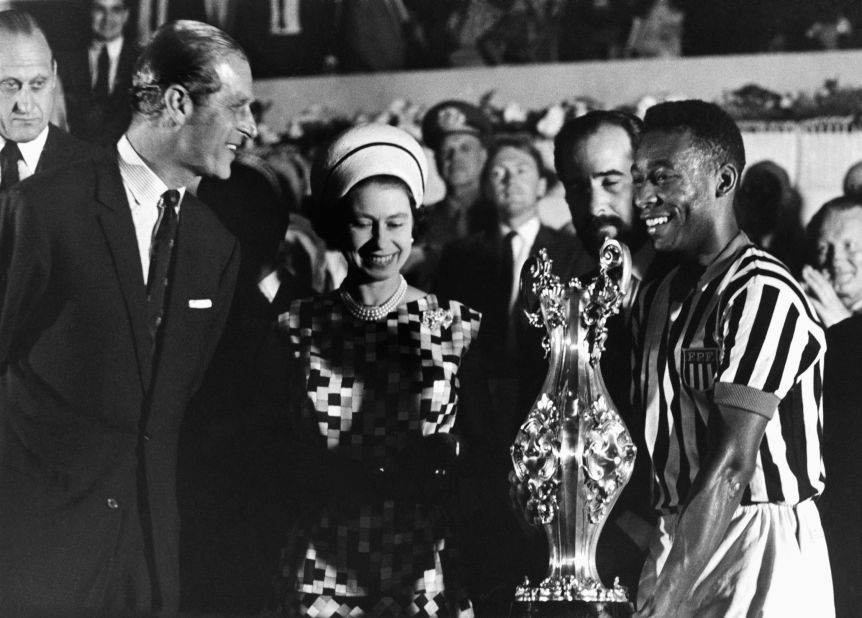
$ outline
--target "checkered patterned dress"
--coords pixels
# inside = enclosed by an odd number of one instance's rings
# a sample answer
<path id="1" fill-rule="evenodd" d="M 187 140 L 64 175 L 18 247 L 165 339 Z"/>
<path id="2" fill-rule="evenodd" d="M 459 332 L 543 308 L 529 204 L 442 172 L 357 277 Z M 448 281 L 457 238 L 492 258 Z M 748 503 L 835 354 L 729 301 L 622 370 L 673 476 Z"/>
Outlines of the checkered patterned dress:
<path id="1" fill-rule="evenodd" d="M 454 300 L 440 305 L 433 295 L 403 304 L 377 323 L 356 320 L 334 293 L 295 302 L 279 322 L 288 333 L 296 367 L 289 409 L 294 424 L 308 439 L 368 466 L 382 467 L 417 437 L 450 430 L 455 422 L 458 397 L 458 371 L 461 359 L 478 332 L 480 315 Z M 290 588 L 283 610 L 290 615 L 338 616 L 425 615 L 472 616 L 471 604 L 450 569 L 453 551 L 445 508 L 436 505 L 387 500 L 363 505 L 347 513 L 315 505 L 301 518 L 282 554 L 282 572 Z"/>

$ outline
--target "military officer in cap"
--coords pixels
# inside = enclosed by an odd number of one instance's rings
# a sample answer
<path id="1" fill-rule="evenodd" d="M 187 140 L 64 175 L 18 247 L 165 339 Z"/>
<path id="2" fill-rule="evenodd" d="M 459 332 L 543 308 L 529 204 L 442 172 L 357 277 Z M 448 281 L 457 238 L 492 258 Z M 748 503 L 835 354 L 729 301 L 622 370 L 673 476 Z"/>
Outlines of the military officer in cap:
<path id="1" fill-rule="evenodd" d="M 491 122 L 480 108 L 463 101 L 447 100 L 435 105 L 425 114 L 422 125 L 423 142 L 434 152 L 438 172 L 445 185 L 446 193 L 443 199 L 424 208 L 419 222 L 417 243 L 405 268 L 405 276 L 413 284 L 427 289 L 432 286 L 442 246 L 448 242 L 480 230 L 493 228 L 496 220 L 493 208 L 482 200 L 480 176 L 487 159 L 488 150 L 492 137 Z"/>

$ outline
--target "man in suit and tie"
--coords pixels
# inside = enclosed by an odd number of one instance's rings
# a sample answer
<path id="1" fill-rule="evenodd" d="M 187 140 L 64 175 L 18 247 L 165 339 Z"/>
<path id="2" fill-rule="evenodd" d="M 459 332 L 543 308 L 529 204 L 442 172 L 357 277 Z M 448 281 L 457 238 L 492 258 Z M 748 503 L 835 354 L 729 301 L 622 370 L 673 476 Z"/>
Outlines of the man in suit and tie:
<path id="1" fill-rule="evenodd" d="M 69 127 L 73 134 L 83 139 L 108 146 L 113 146 L 128 126 L 131 116 L 130 93 L 133 71 L 137 53 L 135 42 L 125 34 L 130 15 L 129 0 L 91 0 L 90 5 L 91 26 L 88 44 L 60 57 L 58 70 L 64 90 Z"/>
<path id="2" fill-rule="evenodd" d="M 528 257 L 544 248 L 563 276 L 582 274 L 595 267 L 595 260 L 587 254 L 579 239 L 544 225 L 539 220 L 537 203 L 546 192 L 546 171 L 540 153 L 526 138 L 499 138 L 491 148 L 482 176 L 483 194 L 495 208 L 497 225 L 454 242 L 444 248 L 434 289 L 439 295 L 461 301 L 483 313 L 483 323 L 480 335 L 488 352 L 489 368 L 500 439 L 510 445 L 536 394 L 547 369 L 541 345 L 543 333 L 529 325 L 517 302 L 520 272 Z M 535 385 L 537 375 L 539 379 L 534 392 L 525 392 L 524 384 Z"/>
<path id="3" fill-rule="evenodd" d="M 5 190 L 32 174 L 96 155 L 96 149 L 83 141 L 74 138 L 49 122 L 53 109 L 56 84 L 56 67 L 51 50 L 43 33 L 32 16 L 19 10 L 0 11 L 0 190 Z"/>
<path id="4" fill-rule="evenodd" d="M 595 260 L 588 255 L 576 237 L 540 224 L 537 205 L 546 190 L 546 174 L 541 155 L 526 138 L 500 138 L 491 148 L 482 176 L 482 185 L 485 196 L 495 207 L 498 223 L 492 228 L 453 242 L 444 248 L 434 290 L 439 296 L 458 300 L 483 313 L 476 353 L 481 354 L 490 386 L 491 406 L 487 418 L 480 421 L 492 434 L 498 456 L 492 464 L 494 469 L 478 492 L 474 513 L 464 519 L 472 521 L 462 533 L 470 576 L 471 596 L 479 614 L 505 615 L 517 585 L 527 573 L 532 577 L 542 577 L 547 567 L 546 555 L 524 534 L 509 509 L 507 473 L 512 469 L 508 449 L 537 396 L 548 367 L 541 344 L 543 331 L 529 325 L 517 301 L 518 281 L 527 258 L 543 248 L 567 278 L 595 269 Z"/>
<path id="5" fill-rule="evenodd" d="M 249 106 L 252 100 L 251 71 L 242 49 L 223 32 L 199 22 L 166 23 L 143 51 L 134 75 L 132 122 L 111 156 L 44 173 L 0 195 L 0 499 L 0 615 L 117 616 L 176 613 L 178 604 L 178 521 L 175 481 L 178 431 L 186 405 L 202 379 L 230 306 L 239 260 L 238 241 L 184 188 L 198 175 L 228 178 L 237 148 L 257 132 Z"/>

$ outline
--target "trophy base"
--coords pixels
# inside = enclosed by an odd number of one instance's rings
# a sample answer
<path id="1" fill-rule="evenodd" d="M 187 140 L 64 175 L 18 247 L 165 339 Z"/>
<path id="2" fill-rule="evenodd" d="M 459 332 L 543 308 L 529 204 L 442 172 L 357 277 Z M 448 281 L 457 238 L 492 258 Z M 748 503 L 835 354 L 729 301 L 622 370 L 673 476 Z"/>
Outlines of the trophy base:
<path id="1" fill-rule="evenodd" d="M 517 601 L 512 604 L 509 618 L 630 618 L 634 612 L 633 604 L 629 602 L 559 601 Z"/>

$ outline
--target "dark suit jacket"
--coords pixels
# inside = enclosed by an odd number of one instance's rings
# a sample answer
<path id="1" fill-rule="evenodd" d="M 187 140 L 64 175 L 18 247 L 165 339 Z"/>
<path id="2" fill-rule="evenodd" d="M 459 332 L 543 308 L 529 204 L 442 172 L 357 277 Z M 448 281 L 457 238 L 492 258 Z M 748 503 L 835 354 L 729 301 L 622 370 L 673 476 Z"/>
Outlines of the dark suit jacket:
<path id="1" fill-rule="evenodd" d="M 859 411 L 862 404 L 862 315 L 857 314 L 830 327 L 826 332 L 827 344 L 824 372 L 823 395 L 823 454 L 826 471 L 826 488 L 818 503 L 823 523 L 832 568 L 837 618 L 857 616 L 862 605 L 862 466 L 858 453 L 862 437 L 862 416 Z"/>
<path id="2" fill-rule="evenodd" d="M 94 99 L 92 92 L 92 77 L 90 73 L 89 52 L 87 46 L 59 56 L 58 61 L 58 71 L 63 87 L 65 97 L 68 121 L 71 133 L 85 140 L 104 145 L 114 145 L 128 126 L 131 118 L 131 97 L 129 93 L 132 83 L 134 65 L 138 55 L 138 50 L 132 38 L 127 36 L 124 40 L 119 57 L 113 90 L 105 103 L 101 103 Z"/>
<path id="3" fill-rule="evenodd" d="M 516 311 L 514 325 L 510 332 L 503 282 L 511 276 L 503 271 L 503 246 L 499 226 L 454 242 L 444 247 L 433 291 L 440 297 L 458 300 L 483 313 L 478 340 L 471 350 L 487 375 L 492 402 L 485 411 L 476 407 L 459 411 L 459 419 L 483 428 L 494 449 L 488 456 L 490 469 L 470 488 L 471 498 L 459 506 L 467 513 L 458 532 L 462 540 L 467 582 L 479 615 L 506 615 L 516 586 L 527 575 L 532 579 L 541 578 L 547 570 L 547 553 L 542 542 L 528 536 L 516 520 L 509 504 L 507 474 L 512 469 L 508 449 L 537 396 L 547 372 L 547 364 L 540 344 L 545 332 L 529 325 L 522 312 Z M 559 273 L 564 279 L 593 269 L 595 264 L 578 239 L 542 225 L 530 251 L 531 255 L 544 247 Z M 474 389 L 465 373 L 461 387 Z M 510 333 L 517 339 L 513 346 L 506 345 L 506 338 Z"/>
<path id="4" fill-rule="evenodd" d="M 168 612 L 176 610 L 178 591 L 178 518 L 176 506 L 175 469 L 178 430 L 187 402 L 200 383 L 228 311 L 239 260 L 237 242 L 202 204 L 188 194 L 182 201 L 160 349 L 154 358 L 148 341 L 145 288 L 132 219 L 115 158 L 106 157 L 44 173 L 24 181 L 0 196 L 0 399 L 0 605 L 2 615 L 21 615 L 21 608 L 49 608 L 63 616 L 74 610 L 115 615 L 150 611 L 160 605 Z M 192 308 L 193 299 L 210 299 L 211 308 Z M 114 581 L 120 571 L 129 577 L 123 583 Z"/>
<path id="5" fill-rule="evenodd" d="M 104 153 L 102 149 L 90 143 L 77 138 L 52 124 L 49 124 L 46 142 L 40 155 L 35 173 L 40 173 L 70 164 L 74 162 L 103 157 Z"/>
<path id="6" fill-rule="evenodd" d="M 518 381 L 515 418 L 497 419 L 501 431 L 500 440 L 505 444 L 510 444 L 536 396 L 547 371 L 547 365 L 541 345 L 544 332 L 529 325 L 522 311 L 516 311 L 515 329 L 517 356 L 513 363 L 504 350 L 508 322 L 508 309 L 498 301 L 505 293 L 500 290 L 500 282 L 509 277 L 502 274 L 502 239 L 498 225 L 492 230 L 478 233 L 450 244 L 443 249 L 434 290 L 439 296 L 458 300 L 483 313 L 478 345 L 484 356 L 488 377 L 514 377 Z M 543 247 L 555 264 L 555 270 L 564 280 L 591 270 L 595 267 L 595 261 L 586 253 L 580 239 L 546 226 L 541 227 L 529 254 L 534 255 Z"/>

